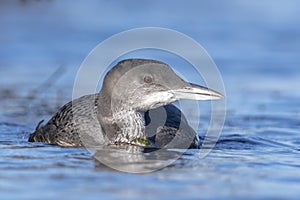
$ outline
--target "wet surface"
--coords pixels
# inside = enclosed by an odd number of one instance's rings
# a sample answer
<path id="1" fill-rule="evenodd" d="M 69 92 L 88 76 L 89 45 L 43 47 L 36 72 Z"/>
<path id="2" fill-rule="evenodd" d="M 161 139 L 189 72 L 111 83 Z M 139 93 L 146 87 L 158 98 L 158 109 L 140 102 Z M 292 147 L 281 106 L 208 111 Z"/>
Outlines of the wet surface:
<path id="1" fill-rule="evenodd" d="M 65 1 L 19 1 L 1 4 L 0 25 L 4 28 L 0 37 L 0 67 L 1 71 L 0 102 L 0 191 L 2 199 L 47 199 L 58 198 L 115 199 L 126 198 L 145 199 L 152 198 L 179 199 L 298 199 L 300 192 L 300 107 L 299 79 L 300 19 L 298 13 L 299 2 L 290 0 L 282 4 L 277 1 L 266 1 L 259 3 L 233 1 L 229 4 L 219 5 L 212 3 L 189 5 L 178 5 L 174 7 L 174 15 L 166 15 L 163 8 L 172 2 L 159 3 L 155 1 L 149 4 L 155 11 L 137 12 L 123 22 L 123 16 L 127 16 L 128 10 L 141 7 L 123 4 L 118 6 L 108 2 L 86 4 L 82 3 L 72 4 Z M 223 77 L 226 90 L 227 114 L 223 131 L 214 149 L 204 158 L 200 158 L 199 150 L 165 150 L 158 153 L 152 149 L 143 149 L 136 147 L 128 147 L 94 150 L 88 150 L 76 148 L 66 148 L 40 143 L 27 143 L 27 137 L 41 119 L 47 120 L 58 108 L 71 99 L 73 82 L 76 72 L 82 61 L 91 49 L 108 36 L 133 27 L 154 25 L 173 28 L 189 35 L 202 44 L 213 57 Z M 168 166 L 152 173 L 134 174 L 120 172 L 103 165 L 99 159 L 120 169 L 146 172 L 166 162 L 171 162 Z M 185 70 L 179 66 L 176 58 L 145 52 L 146 56 L 162 60 L 179 70 Z M 205 127 L 210 116 L 205 114 L 205 102 L 201 124 Z M 183 19 L 181 10 L 182 6 L 187 6 L 190 10 L 185 16 L 189 23 Z M 115 15 L 111 15 L 111 10 L 117 10 Z M 203 134 L 200 128 L 199 135 Z"/>

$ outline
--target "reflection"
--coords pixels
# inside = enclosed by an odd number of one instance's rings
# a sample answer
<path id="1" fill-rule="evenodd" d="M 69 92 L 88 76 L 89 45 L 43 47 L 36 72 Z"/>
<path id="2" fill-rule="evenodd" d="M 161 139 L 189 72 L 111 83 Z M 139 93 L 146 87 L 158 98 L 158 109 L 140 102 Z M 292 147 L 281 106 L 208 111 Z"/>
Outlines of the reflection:
<path id="1" fill-rule="evenodd" d="M 129 145 L 113 145 L 109 146 L 103 146 L 92 149 L 97 151 L 95 153 L 93 156 L 96 164 L 96 168 L 103 168 L 108 167 L 112 169 L 124 172 L 133 173 L 148 173 L 156 171 L 161 169 L 171 164 L 179 158 L 183 154 L 182 150 L 168 149 L 162 149 L 150 147 L 144 147 Z"/>

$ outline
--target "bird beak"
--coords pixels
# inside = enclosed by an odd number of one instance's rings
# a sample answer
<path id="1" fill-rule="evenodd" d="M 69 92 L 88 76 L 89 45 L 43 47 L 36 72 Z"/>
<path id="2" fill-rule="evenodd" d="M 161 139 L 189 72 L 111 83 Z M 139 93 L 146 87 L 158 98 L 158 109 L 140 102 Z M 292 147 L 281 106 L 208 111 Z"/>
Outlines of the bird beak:
<path id="1" fill-rule="evenodd" d="M 173 89 L 172 92 L 175 96 L 175 98 L 179 100 L 180 99 L 200 100 L 212 100 L 224 98 L 224 96 L 220 93 L 208 88 L 191 83 L 188 84 L 188 85 L 183 88 L 177 89 Z"/>
<path id="2" fill-rule="evenodd" d="M 224 96 L 218 92 L 208 88 L 194 84 L 190 83 L 185 83 L 184 86 L 178 89 L 161 90 L 156 92 L 151 93 L 147 95 L 143 95 L 141 96 L 142 100 L 140 102 L 143 104 L 135 104 L 136 106 L 136 110 L 141 111 L 145 111 L 163 106 L 182 99 L 197 100 L 212 100 L 224 98 Z"/>

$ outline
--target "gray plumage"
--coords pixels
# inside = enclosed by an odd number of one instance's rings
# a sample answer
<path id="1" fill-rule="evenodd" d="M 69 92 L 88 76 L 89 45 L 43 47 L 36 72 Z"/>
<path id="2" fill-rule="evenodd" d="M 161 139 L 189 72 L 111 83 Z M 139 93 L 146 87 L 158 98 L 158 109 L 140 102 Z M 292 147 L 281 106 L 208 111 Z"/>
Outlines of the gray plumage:
<path id="1" fill-rule="evenodd" d="M 129 144 L 145 146 L 151 145 L 160 148 L 199 148 L 199 139 L 195 131 L 188 125 L 187 121 L 180 110 L 171 103 L 181 99 L 206 100 L 222 98 L 223 96 L 217 92 L 204 87 L 189 83 L 180 78 L 167 64 L 158 61 L 142 59 L 128 59 L 120 62 L 108 72 L 104 79 L 103 85 L 101 91 L 97 94 L 86 95 L 70 102 L 65 105 L 43 126 L 38 126 L 35 132 L 30 135 L 29 142 L 43 142 L 55 144 L 62 146 L 85 147 L 99 145 L 122 144 Z"/>

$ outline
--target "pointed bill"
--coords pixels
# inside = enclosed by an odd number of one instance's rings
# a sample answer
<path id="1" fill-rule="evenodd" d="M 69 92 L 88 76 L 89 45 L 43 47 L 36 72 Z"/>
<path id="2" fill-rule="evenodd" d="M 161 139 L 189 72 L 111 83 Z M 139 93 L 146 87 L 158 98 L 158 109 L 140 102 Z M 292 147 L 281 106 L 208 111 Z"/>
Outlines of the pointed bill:
<path id="1" fill-rule="evenodd" d="M 181 99 L 200 100 L 214 100 L 224 98 L 224 96 L 220 93 L 211 89 L 201 86 L 195 84 L 189 83 L 190 84 L 184 87 L 185 88 L 177 89 L 176 89 L 171 92 L 175 95 L 176 99 Z"/>

